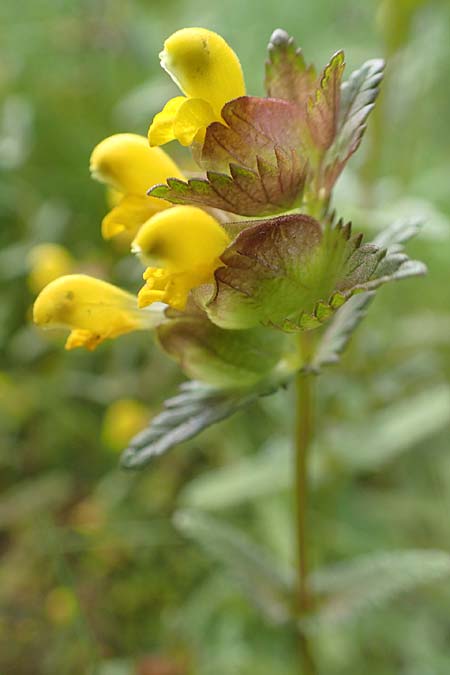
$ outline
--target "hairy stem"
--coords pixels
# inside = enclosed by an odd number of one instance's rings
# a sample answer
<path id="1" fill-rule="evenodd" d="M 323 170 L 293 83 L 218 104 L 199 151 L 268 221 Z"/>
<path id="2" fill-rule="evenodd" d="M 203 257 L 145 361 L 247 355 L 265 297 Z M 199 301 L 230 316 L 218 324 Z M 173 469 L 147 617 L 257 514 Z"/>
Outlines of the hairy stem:
<path id="1" fill-rule="evenodd" d="M 314 418 L 313 391 L 314 375 L 298 373 L 296 381 L 297 404 L 296 409 L 296 455 L 295 478 L 296 506 L 297 541 L 297 570 L 298 574 L 297 589 L 297 604 L 298 614 L 300 618 L 306 615 L 312 606 L 312 599 L 308 584 L 309 561 L 308 556 L 308 524 L 307 520 L 308 494 L 308 479 L 307 475 L 308 457 L 308 452 L 313 434 Z M 300 630 L 299 637 L 299 647 L 301 666 L 301 674 L 306 675 L 315 675 L 317 671 L 315 665 L 310 643 L 306 634 Z M 301 334 L 299 345 L 303 362 L 308 362 L 310 355 L 309 334 Z"/>

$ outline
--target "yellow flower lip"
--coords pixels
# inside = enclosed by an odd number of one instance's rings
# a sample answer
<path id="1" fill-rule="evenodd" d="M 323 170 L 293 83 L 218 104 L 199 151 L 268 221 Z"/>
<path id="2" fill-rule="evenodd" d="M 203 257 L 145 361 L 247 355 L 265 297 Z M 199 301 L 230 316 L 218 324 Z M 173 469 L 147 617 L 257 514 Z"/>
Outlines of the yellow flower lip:
<path id="1" fill-rule="evenodd" d="M 157 148 L 151 148 L 146 137 L 130 133 L 118 133 L 104 139 L 94 148 L 90 158 L 90 172 L 94 178 L 109 185 L 123 194 L 145 196 L 149 188 L 156 183 L 164 182 L 167 177 L 174 177 L 183 178 L 183 175 L 177 166 L 165 152 Z"/>
<path id="2" fill-rule="evenodd" d="M 146 137 L 130 133 L 119 133 L 102 140 L 93 150 L 90 160 L 90 171 L 93 178 L 107 184 L 114 191 L 115 201 L 112 209 L 104 218 L 102 224 L 102 233 L 105 238 L 110 238 L 125 230 L 130 231 L 132 237 L 143 222 L 156 212 L 171 207 L 168 202 L 148 196 L 147 192 L 153 185 L 165 182 L 169 177 L 184 178 L 182 172 L 172 160 L 162 149 L 150 147 Z"/>
<path id="3" fill-rule="evenodd" d="M 184 309 L 190 291 L 194 288 L 211 281 L 215 270 L 221 263 L 219 258 L 229 243 L 229 237 L 217 221 L 205 211 L 196 206 L 177 206 L 157 214 L 148 220 L 140 229 L 132 244 L 132 248 L 144 262 L 153 265 L 144 272 L 145 284 L 138 296 L 138 306 L 142 307 L 160 301 L 180 310 Z"/>
<path id="4" fill-rule="evenodd" d="M 74 274 L 61 277 L 53 281 L 44 288 L 36 299 L 33 309 L 33 319 L 36 324 L 44 328 L 69 328 L 71 332 L 66 343 L 67 350 L 81 345 L 91 350 L 106 339 L 114 338 L 131 331 L 149 329 L 157 325 L 161 318 L 157 313 L 143 312 L 138 308 L 135 296 L 105 281 L 82 274 Z"/>
<path id="5" fill-rule="evenodd" d="M 245 85 L 241 66 L 238 58 L 235 53 L 223 38 L 215 32 L 203 28 L 196 27 L 182 29 L 172 34 L 164 43 L 164 48 L 160 55 L 161 65 L 188 98 L 202 98 L 210 103 L 215 113 L 220 116 L 221 109 L 226 102 L 245 93 Z"/>
<path id="6" fill-rule="evenodd" d="M 202 28 L 185 28 L 176 32 L 166 39 L 163 51 L 159 54 L 161 65 L 184 94 L 170 100 L 160 113 L 156 115 L 149 130 L 150 146 L 162 145 L 176 138 L 184 146 L 203 142 L 206 128 L 214 121 L 223 121 L 221 115 L 222 108 L 228 101 L 245 95 L 245 84 L 240 62 L 235 53 L 223 38 L 212 31 Z"/>

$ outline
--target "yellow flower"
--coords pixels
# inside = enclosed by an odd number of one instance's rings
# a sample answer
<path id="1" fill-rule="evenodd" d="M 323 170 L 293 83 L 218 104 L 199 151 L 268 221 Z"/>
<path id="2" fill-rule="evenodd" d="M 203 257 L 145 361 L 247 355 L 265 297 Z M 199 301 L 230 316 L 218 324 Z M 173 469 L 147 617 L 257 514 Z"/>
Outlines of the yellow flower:
<path id="1" fill-rule="evenodd" d="M 150 420 L 150 412 L 147 406 L 137 400 L 131 399 L 119 399 L 110 405 L 105 412 L 102 434 L 104 443 L 113 450 L 121 451 L 137 433 L 143 430 L 148 424 Z"/>
<path id="2" fill-rule="evenodd" d="M 74 262 L 70 254 L 64 247 L 57 244 L 48 243 L 35 246 L 30 252 L 28 256 L 30 267 L 28 282 L 31 289 L 34 293 L 38 293 L 48 284 L 62 275 L 71 273 L 74 268 Z"/>
<path id="3" fill-rule="evenodd" d="M 166 303 L 179 310 L 184 310 L 190 290 L 212 280 L 214 271 L 222 264 L 219 258 L 229 243 L 229 237 L 217 221 L 210 215 L 201 209 L 193 206 L 177 206 L 155 215 L 142 226 L 132 244 L 132 249 L 145 262 L 149 262 L 154 266 L 148 267 L 144 275 L 146 283 L 139 293 L 138 302 L 141 307 L 157 302 Z"/>
<path id="4" fill-rule="evenodd" d="M 67 327 L 71 332 L 66 342 L 66 350 L 82 346 L 92 350 L 105 340 L 136 330 L 150 329 L 161 321 L 161 310 L 143 311 L 138 308 L 136 297 L 111 284 L 99 279 L 81 274 L 74 274 L 61 277 L 47 285 L 41 292 L 35 302 L 33 309 L 33 321 L 43 328 Z"/>
<path id="5" fill-rule="evenodd" d="M 167 201 L 147 196 L 148 189 L 158 183 L 164 183 L 168 177 L 185 178 L 178 167 L 164 151 L 158 148 L 150 148 L 146 138 L 135 134 L 125 133 L 110 136 L 98 144 L 93 151 L 90 160 L 90 170 L 93 177 L 109 186 L 109 200 L 113 208 L 102 221 L 102 233 L 106 240 L 125 230 L 131 231 L 133 237 L 141 224 L 155 213 L 171 206 Z"/>
<path id="6" fill-rule="evenodd" d="M 184 94 L 170 100 L 160 113 L 156 115 L 149 129 L 149 141 L 151 146 L 162 145 L 176 138 L 183 145 L 188 146 L 194 142 L 203 142 L 206 127 L 214 121 L 222 121 L 221 112 L 224 105 L 230 100 L 245 95 L 245 85 L 241 65 L 235 53 L 222 37 L 211 31 L 201 28 L 186 28 L 176 32 L 165 41 L 163 50 L 160 55 L 161 64 Z"/>

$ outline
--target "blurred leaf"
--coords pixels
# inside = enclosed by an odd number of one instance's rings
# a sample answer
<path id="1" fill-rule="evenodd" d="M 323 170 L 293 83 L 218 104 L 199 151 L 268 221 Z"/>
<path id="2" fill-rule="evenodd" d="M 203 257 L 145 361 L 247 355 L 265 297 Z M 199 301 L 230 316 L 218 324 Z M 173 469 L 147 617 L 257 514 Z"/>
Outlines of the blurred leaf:
<path id="1" fill-rule="evenodd" d="M 207 180 L 194 178 L 186 182 L 173 178 L 167 179 L 167 185 L 155 185 L 149 192 L 150 196 L 162 198 L 175 204 L 197 204 L 203 207 L 207 206 L 246 216 L 258 216 L 269 215 L 294 208 L 301 201 L 306 177 L 306 168 L 295 151 L 285 152 L 275 146 L 274 153 L 274 161 L 270 163 L 258 157 L 255 170 L 246 169 L 235 164 L 229 166 L 231 176 L 211 171 L 207 172 Z"/>
<path id="2" fill-rule="evenodd" d="M 269 446 L 251 457 L 245 457 L 228 466 L 206 472 L 195 478 L 186 486 L 180 496 L 181 504 L 190 508 L 198 508 L 214 510 L 234 506 L 276 493 L 287 488 L 291 481 L 291 444 L 281 440 L 269 442 Z"/>
<path id="3" fill-rule="evenodd" d="M 23 480 L 17 485 L 11 488 L 0 497 L 0 527 L 11 527 L 21 522 L 29 519 L 33 520 L 38 512 L 50 509 L 54 510 L 63 505 L 71 495 L 72 483 L 70 475 L 62 471 L 56 471 Z"/>
<path id="4" fill-rule="evenodd" d="M 351 337 L 361 321 L 366 315 L 369 305 L 375 294 L 374 292 L 365 292 L 357 295 L 351 298 L 338 310 L 321 337 L 310 365 L 311 369 L 319 371 L 322 366 L 330 365 L 339 361 L 339 357 L 346 347 Z"/>
<path id="5" fill-rule="evenodd" d="M 313 614 L 305 620 L 304 626 L 308 629 L 316 629 L 345 620 L 354 619 L 393 600 L 402 593 L 416 589 L 420 585 L 440 580 L 450 575 L 450 556 L 447 552 L 435 550 L 411 550 L 394 552 L 372 554 L 314 572 L 311 576 L 311 586 L 317 598 L 317 608 Z"/>
<path id="6" fill-rule="evenodd" d="M 243 533 L 217 519 L 194 510 L 186 511 L 182 510 L 175 515 L 175 524 L 182 533 L 196 541 L 207 550 L 210 555 L 225 566 L 240 583 L 251 600 L 272 620 L 278 623 L 288 621 L 290 614 L 289 607 L 292 601 L 290 588 L 292 583 L 291 572 L 287 570 L 283 571 L 268 557 L 267 553 L 254 543 Z"/>
<path id="7" fill-rule="evenodd" d="M 381 248 L 386 248 L 390 252 L 394 252 L 402 249 L 402 245 L 418 234 L 423 224 L 422 219 L 410 218 L 404 218 L 394 222 L 388 227 L 384 229 L 377 235 L 373 241 L 375 245 Z"/>
<path id="8" fill-rule="evenodd" d="M 108 659 L 107 661 L 103 661 L 97 665 L 95 670 L 92 675 L 102 675 L 129 675 L 134 672 L 134 667 L 132 661 L 126 661 L 119 659 Z"/>
<path id="9" fill-rule="evenodd" d="M 3 105 L 0 109 L 0 169 L 9 170 L 14 170 L 21 166 L 27 159 L 32 143 L 32 128 L 34 113 L 32 104 L 24 97 L 17 95 L 12 95 L 3 100 Z"/>
<path id="10" fill-rule="evenodd" d="M 348 432 L 338 431 L 339 437 L 333 446 L 332 453 L 351 466 L 359 470 L 371 471 L 379 469 L 386 463 L 395 459 L 402 453 L 415 447 L 450 425 L 450 387 L 442 385 L 422 392 L 408 399 L 404 399 L 376 413 L 372 412 L 369 420 L 357 426 L 353 426 Z"/>
<path id="11" fill-rule="evenodd" d="M 230 416 L 241 408 L 248 405 L 254 401 L 261 395 L 271 393 L 275 387 L 271 386 L 267 390 L 253 389 L 217 389 L 194 381 L 184 383 L 180 388 L 181 394 L 165 401 L 165 410 L 153 419 L 150 426 L 132 439 L 130 445 L 124 452 L 121 459 L 122 467 L 132 469 L 141 468 L 155 457 L 162 454 L 172 447 L 191 438 L 207 427 Z"/>

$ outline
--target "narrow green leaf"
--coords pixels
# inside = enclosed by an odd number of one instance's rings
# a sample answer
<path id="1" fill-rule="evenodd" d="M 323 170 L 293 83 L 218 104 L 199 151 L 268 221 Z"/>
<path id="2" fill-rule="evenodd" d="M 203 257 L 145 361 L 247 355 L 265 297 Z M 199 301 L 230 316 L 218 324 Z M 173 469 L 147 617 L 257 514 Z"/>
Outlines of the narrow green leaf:
<path id="1" fill-rule="evenodd" d="M 287 621 L 290 617 L 292 574 L 291 570 L 281 570 L 268 554 L 242 532 L 212 516 L 193 510 L 179 511 L 175 516 L 175 524 L 182 533 L 199 543 L 213 558 L 225 566 L 242 587 L 252 602 L 259 608 L 273 621 L 279 623 Z"/>
<path id="2" fill-rule="evenodd" d="M 277 440 L 270 443 L 256 454 L 250 457 L 244 457 L 231 465 L 208 471 L 193 479 L 185 488 L 180 496 L 181 502 L 185 507 L 215 510 L 231 507 L 280 492 L 288 488 L 292 479 L 291 453 L 292 455 L 291 443 Z"/>
<path id="3" fill-rule="evenodd" d="M 344 562 L 315 572 L 310 577 L 311 586 L 317 598 L 317 610 L 303 622 L 303 628 L 316 630 L 341 621 L 354 619 L 369 611 L 376 609 L 393 600 L 402 593 L 414 590 L 420 585 L 441 580 L 450 575 L 450 556 L 447 552 L 435 550 L 411 550 L 371 554 L 348 562 Z"/>
<path id="4" fill-rule="evenodd" d="M 191 438 L 207 427 L 228 417 L 241 408 L 250 404 L 263 393 L 258 390 L 221 390 L 193 381 L 182 384 L 180 388 L 180 394 L 166 401 L 164 411 L 153 419 L 149 427 L 133 438 L 129 446 L 122 454 L 121 463 L 124 468 L 131 469 L 137 469 L 143 467 L 154 458 L 162 454 L 174 446 Z"/>
<path id="5" fill-rule="evenodd" d="M 324 180 L 326 188 L 329 192 L 346 163 L 359 146 L 366 127 L 368 117 L 375 104 L 379 91 L 379 87 L 383 77 L 384 63 L 381 59 L 366 61 L 359 70 L 353 72 L 347 81 L 342 84 L 340 92 L 340 101 L 334 139 L 327 152 L 324 162 Z"/>
<path id="6" fill-rule="evenodd" d="M 337 430 L 335 442 L 330 438 L 332 454 L 340 460 L 355 469 L 363 471 L 375 471 L 405 452 L 413 449 L 437 433 L 442 431 L 450 426 L 450 390 L 448 386 L 441 385 L 432 389 L 428 389 L 371 415 L 370 420 L 346 430 Z"/>

